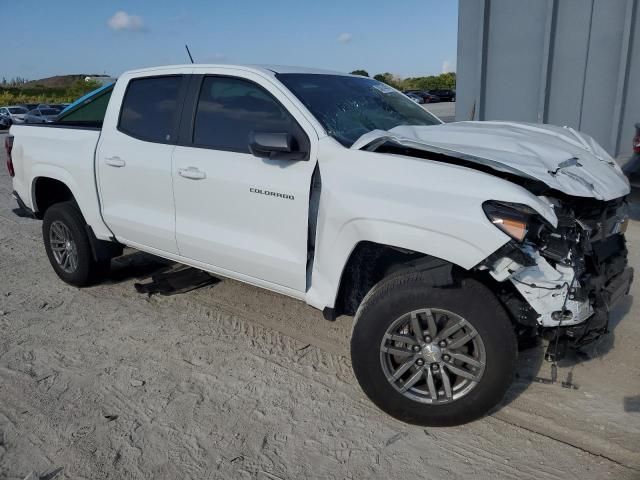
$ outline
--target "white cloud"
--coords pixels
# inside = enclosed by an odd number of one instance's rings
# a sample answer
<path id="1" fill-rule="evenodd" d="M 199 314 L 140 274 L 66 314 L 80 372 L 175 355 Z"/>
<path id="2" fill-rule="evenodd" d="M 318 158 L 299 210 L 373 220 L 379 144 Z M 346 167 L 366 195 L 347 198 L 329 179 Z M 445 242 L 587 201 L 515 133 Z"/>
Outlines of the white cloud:
<path id="1" fill-rule="evenodd" d="M 444 73 L 455 72 L 456 68 L 456 67 L 455 63 L 450 61 L 451 60 L 444 60 L 442 66 L 442 73 Z"/>
<path id="2" fill-rule="evenodd" d="M 108 26 L 113 30 L 118 31 L 141 31 L 145 30 L 144 22 L 140 16 L 135 15 L 131 15 L 124 11 L 117 11 L 107 22 Z"/>
<path id="3" fill-rule="evenodd" d="M 342 33 L 337 37 L 337 41 L 343 44 L 345 44 L 351 42 L 352 38 L 352 34 L 350 33 Z"/>

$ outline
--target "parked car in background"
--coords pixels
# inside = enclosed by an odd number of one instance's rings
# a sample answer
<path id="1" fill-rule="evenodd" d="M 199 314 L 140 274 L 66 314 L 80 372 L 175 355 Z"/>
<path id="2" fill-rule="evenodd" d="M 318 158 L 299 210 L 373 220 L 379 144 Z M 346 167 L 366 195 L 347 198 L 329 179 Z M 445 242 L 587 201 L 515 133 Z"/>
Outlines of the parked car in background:
<path id="1" fill-rule="evenodd" d="M 51 104 L 47 105 L 42 105 L 38 106 L 39 109 L 46 108 L 53 109 L 57 111 L 59 113 L 65 109 L 66 107 L 66 105 L 60 104 Z"/>
<path id="2" fill-rule="evenodd" d="M 68 103 L 60 103 L 62 104 L 57 104 L 53 106 L 53 107 L 62 111 L 67 108 L 70 104 Z"/>
<path id="3" fill-rule="evenodd" d="M 414 93 L 405 93 L 405 95 L 415 102 L 419 104 L 421 104 L 425 103 L 423 97 Z"/>
<path id="4" fill-rule="evenodd" d="M 7 129 L 11 127 L 12 123 L 11 119 L 7 115 L 1 114 L 0 115 L 0 129 Z"/>
<path id="5" fill-rule="evenodd" d="M 23 123 L 26 113 L 27 115 L 28 110 L 23 107 L 19 106 L 8 106 L 0 108 L 0 115 L 6 116 L 10 118 L 12 124 L 17 123 Z"/>
<path id="6" fill-rule="evenodd" d="M 438 97 L 442 101 L 455 102 L 456 98 L 456 94 L 455 90 L 447 89 L 436 89 L 432 90 L 429 90 L 429 93 Z"/>
<path id="7" fill-rule="evenodd" d="M 37 123 L 49 123 L 54 121 L 60 112 L 61 111 L 53 108 L 38 108 L 28 112 L 25 116 L 24 123 L 28 123 L 32 124 Z"/>
<path id="8" fill-rule="evenodd" d="M 435 95 L 432 94 L 427 91 L 417 90 L 408 90 L 403 93 L 407 94 L 411 93 L 412 94 L 417 95 L 421 97 L 423 101 L 422 103 L 435 103 L 440 101 L 440 98 Z"/>

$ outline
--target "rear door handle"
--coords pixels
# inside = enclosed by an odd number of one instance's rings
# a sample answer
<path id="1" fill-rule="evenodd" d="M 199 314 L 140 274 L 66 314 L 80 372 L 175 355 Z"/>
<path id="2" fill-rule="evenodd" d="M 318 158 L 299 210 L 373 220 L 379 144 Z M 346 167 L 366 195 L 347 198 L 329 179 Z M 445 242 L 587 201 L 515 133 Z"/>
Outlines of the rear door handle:
<path id="1" fill-rule="evenodd" d="M 117 156 L 112 156 L 114 157 L 105 157 L 105 163 L 110 166 L 117 167 L 123 167 L 127 164 L 124 160 Z"/>
<path id="2" fill-rule="evenodd" d="M 178 169 L 178 174 L 184 178 L 198 180 L 206 178 L 206 173 L 202 171 L 195 167 L 189 167 L 182 169 Z"/>

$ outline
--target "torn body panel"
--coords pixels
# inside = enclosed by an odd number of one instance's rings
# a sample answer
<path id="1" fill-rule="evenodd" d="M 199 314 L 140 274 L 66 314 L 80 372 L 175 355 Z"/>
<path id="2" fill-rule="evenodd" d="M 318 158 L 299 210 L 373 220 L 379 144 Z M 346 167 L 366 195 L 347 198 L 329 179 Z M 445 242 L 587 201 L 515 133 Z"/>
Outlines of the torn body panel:
<path id="1" fill-rule="evenodd" d="M 535 325 L 542 329 L 563 327 L 562 335 L 571 339 L 576 346 L 584 345 L 606 332 L 610 310 L 629 290 L 633 277 L 633 269 L 628 266 L 624 235 L 628 220 L 626 202 L 621 199 L 610 202 L 588 202 L 579 199 L 561 204 L 558 200 L 548 199 L 555 205 L 558 216 L 558 227 L 549 226 L 531 235 L 522 243 L 512 242 L 484 263 L 492 277 L 498 282 L 510 282 L 520 296 L 513 307 L 513 297 L 504 303 L 514 312 L 532 310 Z M 529 317 L 524 315 L 516 321 L 526 325 Z"/>
<path id="2" fill-rule="evenodd" d="M 592 315 L 594 311 L 588 300 L 576 300 L 573 294 L 580 286 L 575 270 L 570 266 L 559 264 L 554 267 L 534 249 L 528 247 L 527 252 L 536 263 L 531 266 L 524 266 L 510 259 L 503 258 L 496 262 L 490 273 L 498 281 L 509 280 L 538 315 L 537 320 L 539 325 L 543 327 L 556 327 L 561 321 L 564 326 L 574 325 L 583 322 Z"/>

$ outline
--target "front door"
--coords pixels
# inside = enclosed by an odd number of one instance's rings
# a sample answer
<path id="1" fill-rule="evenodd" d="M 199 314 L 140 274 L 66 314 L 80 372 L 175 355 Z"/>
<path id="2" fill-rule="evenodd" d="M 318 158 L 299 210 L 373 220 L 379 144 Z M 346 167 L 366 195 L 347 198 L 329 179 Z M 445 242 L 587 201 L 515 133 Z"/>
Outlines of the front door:
<path id="1" fill-rule="evenodd" d="M 246 72 L 242 78 L 230 76 L 194 76 L 193 114 L 187 141 L 182 140 L 173 153 L 173 176 L 176 212 L 176 235 L 180 255 L 209 264 L 246 280 L 257 279 L 300 291 L 306 289 L 307 241 L 309 198 L 311 179 L 315 165 L 315 151 L 311 148 L 308 123 L 305 132 L 290 112 L 291 105 L 286 97 L 270 84 L 259 85 L 261 78 Z M 306 161 L 260 159 L 249 152 L 249 138 L 252 131 L 292 133 L 297 143 L 311 153 Z M 304 124 L 304 118 L 297 117 Z"/>

